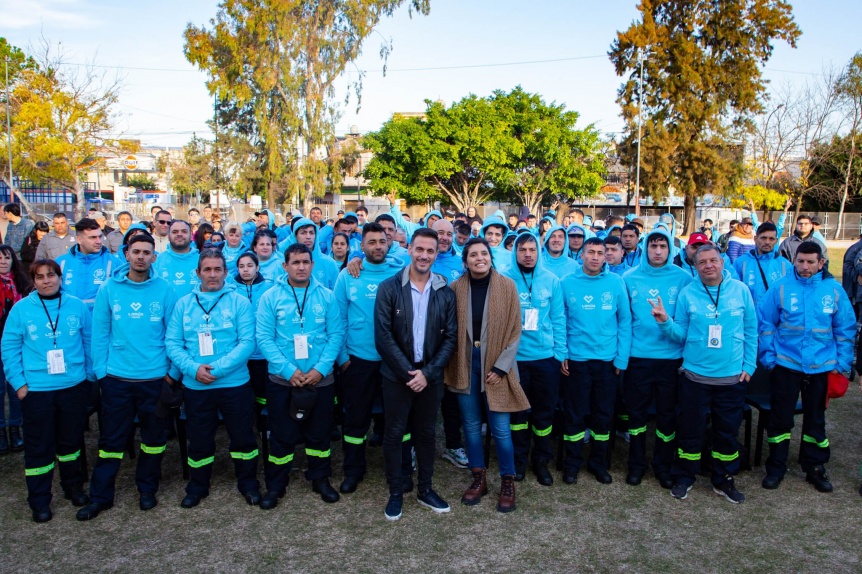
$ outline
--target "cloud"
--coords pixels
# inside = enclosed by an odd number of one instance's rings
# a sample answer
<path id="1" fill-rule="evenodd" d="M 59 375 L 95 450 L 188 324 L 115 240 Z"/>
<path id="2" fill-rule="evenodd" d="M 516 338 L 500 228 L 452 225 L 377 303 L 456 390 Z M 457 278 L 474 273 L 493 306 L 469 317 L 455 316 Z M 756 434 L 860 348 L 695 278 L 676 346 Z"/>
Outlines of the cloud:
<path id="1" fill-rule="evenodd" d="M 3 21 L 4 27 L 12 29 L 21 29 L 31 27 L 45 27 L 65 29 L 75 29 L 90 28 L 98 25 L 99 21 L 86 13 L 84 8 L 79 0 L 0 0 L 0 14 L 3 14 Z"/>

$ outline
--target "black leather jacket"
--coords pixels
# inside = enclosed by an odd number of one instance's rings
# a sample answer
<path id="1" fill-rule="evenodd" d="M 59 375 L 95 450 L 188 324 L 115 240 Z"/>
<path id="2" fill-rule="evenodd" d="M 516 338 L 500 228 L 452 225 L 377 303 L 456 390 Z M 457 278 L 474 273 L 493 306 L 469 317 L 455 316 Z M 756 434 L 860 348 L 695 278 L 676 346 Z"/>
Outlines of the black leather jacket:
<path id="1" fill-rule="evenodd" d="M 405 383 L 414 377 L 407 372 L 414 369 L 413 354 L 414 343 L 412 330 L 413 310 L 408 266 L 392 277 L 380 283 L 375 304 L 374 329 L 376 348 L 382 359 L 381 374 L 392 381 Z M 457 314 L 455 293 L 447 286 L 446 278 L 433 272 L 430 281 L 431 292 L 429 298 L 423 354 L 424 365 L 421 369 L 429 384 L 442 383 L 444 369 L 454 352 L 457 340 Z"/>

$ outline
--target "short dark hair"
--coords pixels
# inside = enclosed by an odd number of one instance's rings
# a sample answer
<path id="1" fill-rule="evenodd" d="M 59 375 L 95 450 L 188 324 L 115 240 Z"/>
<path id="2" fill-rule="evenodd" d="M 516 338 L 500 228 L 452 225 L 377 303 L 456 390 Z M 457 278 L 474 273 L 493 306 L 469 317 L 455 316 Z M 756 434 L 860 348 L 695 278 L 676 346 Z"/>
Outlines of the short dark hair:
<path id="1" fill-rule="evenodd" d="M 168 216 L 172 219 L 173 219 L 173 215 L 169 212 L 165 210 L 161 209 L 155 214 L 154 219 L 155 219 L 164 214 Z"/>
<path id="2" fill-rule="evenodd" d="M 814 241 L 803 241 L 796 250 L 796 254 L 815 254 L 818 256 L 818 260 L 822 259 L 823 257 L 822 249 L 818 243 Z"/>
<path id="3" fill-rule="evenodd" d="M 700 246 L 696 251 L 693 259 L 696 265 L 697 259 L 700 253 L 710 251 L 714 251 L 719 254 L 719 258 L 721 259 L 721 252 L 720 248 L 716 245 L 712 243 L 705 243 Z"/>
<path id="4" fill-rule="evenodd" d="M 258 242 L 261 237 L 269 237 L 274 245 L 277 243 L 277 235 L 272 230 L 268 229 L 261 229 L 256 232 L 253 237 L 251 247 L 255 248 Z"/>
<path id="5" fill-rule="evenodd" d="M 317 211 L 321 213 L 322 215 L 322 209 L 319 207 L 315 206 L 310 209 L 309 213 L 315 211 Z"/>
<path id="6" fill-rule="evenodd" d="M 798 216 L 796 220 L 797 223 L 802 220 L 807 220 L 810 222 L 812 222 L 812 218 L 808 215 L 802 214 Z"/>
<path id="7" fill-rule="evenodd" d="M 456 221 L 453 227 L 456 233 L 464 234 L 469 235 L 471 231 L 470 225 L 462 221 Z"/>
<path id="8" fill-rule="evenodd" d="M 515 242 L 515 249 L 521 245 L 530 241 L 534 242 L 538 250 L 539 245 L 538 238 L 530 232 L 526 232 L 515 236 L 507 236 L 506 240 L 510 238 L 508 237 L 513 237 Z"/>
<path id="9" fill-rule="evenodd" d="M 289 246 L 285 251 L 284 256 L 285 263 L 289 263 L 291 254 L 308 254 L 311 261 L 313 261 L 313 253 L 305 244 L 301 243 L 294 243 Z"/>
<path id="10" fill-rule="evenodd" d="M 603 240 L 597 237 L 590 237 L 584 241 L 583 249 L 590 245 L 602 246 L 604 249 L 604 244 Z"/>
<path id="11" fill-rule="evenodd" d="M 345 225 L 349 226 L 354 224 L 345 218 L 340 218 L 342 219 L 339 219 L 335 222 L 333 227 L 336 228 L 340 225 Z"/>
<path id="12" fill-rule="evenodd" d="M 33 262 L 30 267 L 30 276 L 31 280 L 35 280 L 35 276 L 39 268 L 44 266 L 48 266 L 57 276 L 62 276 L 62 270 L 59 264 L 55 261 L 51 259 L 38 259 Z"/>
<path id="13" fill-rule="evenodd" d="M 425 237 L 425 238 L 434 239 L 435 243 L 439 243 L 438 233 L 426 227 L 417 229 L 413 234 L 411 241 L 415 241 L 416 238 Z"/>
<path id="14" fill-rule="evenodd" d="M 225 257 L 221 250 L 217 248 L 206 248 L 200 251 L 197 269 L 199 272 L 201 269 L 201 265 L 203 260 L 209 258 L 216 258 L 220 259 L 225 270 L 227 270 L 227 265 Z"/>
<path id="15" fill-rule="evenodd" d="M 387 213 L 382 213 L 375 218 L 374 222 L 378 224 L 383 221 L 387 221 L 393 224 L 393 225 L 397 225 L 393 216 Z"/>
<path id="16" fill-rule="evenodd" d="M 119 212 L 116 217 L 119 219 L 119 217 L 123 215 L 127 215 L 131 218 L 133 217 L 131 213 L 129 211 L 125 211 L 125 210 Z"/>
<path id="17" fill-rule="evenodd" d="M 98 224 L 94 219 L 88 218 L 82 218 L 75 224 L 76 234 L 79 234 L 85 231 L 102 230 Z"/>
<path id="18" fill-rule="evenodd" d="M 367 222 L 363 228 L 362 234 L 363 240 L 368 233 L 385 233 L 384 229 L 379 223 L 373 222 Z"/>
<path id="19" fill-rule="evenodd" d="M 616 236 L 608 236 L 604 238 L 603 243 L 605 247 L 609 246 L 610 245 L 622 245 L 620 237 Z"/>
<path id="20" fill-rule="evenodd" d="M 175 224 L 180 223 L 181 223 L 187 226 L 190 232 L 191 232 L 192 227 L 190 223 L 184 220 L 178 219 L 173 219 L 169 225 L 168 229 L 170 230 Z"/>
<path id="21" fill-rule="evenodd" d="M 468 217 L 466 213 L 462 212 L 458 212 L 454 215 L 456 219 L 460 217 L 466 218 Z"/>
<path id="22" fill-rule="evenodd" d="M 520 219 L 519 218 L 518 214 L 514 212 L 510 212 L 508 215 L 508 218 L 510 218 L 514 217 L 518 219 Z"/>
<path id="23" fill-rule="evenodd" d="M 492 264 L 493 266 L 493 253 L 491 249 L 490 245 L 487 240 L 483 237 L 473 237 L 467 241 L 463 247 L 462 252 L 462 262 L 466 264 L 468 256 L 469 251 L 474 245 L 481 244 L 485 246 L 491 256 Z"/>
<path id="24" fill-rule="evenodd" d="M 585 215 L 584 211 L 578 208 L 575 208 L 570 210 L 569 214 L 577 214 L 581 216 L 582 217 L 586 216 Z"/>
<path id="25" fill-rule="evenodd" d="M 647 244 L 651 244 L 660 242 L 664 242 L 669 248 L 670 244 L 669 238 L 665 234 L 661 233 L 653 233 L 655 232 L 649 234 Z"/>
<path id="26" fill-rule="evenodd" d="M 151 212 L 156 209 L 161 210 L 162 210 L 161 206 L 160 206 L 156 204 L 156 205 L 151 206 L 150 210 Z"/>
<path id="27" fill-rule="evenodd" d="M 773 232 L 777 233 L 777 228 L 775 224 L 768 221 L 761 224 L 756 231 L 755 235 L 759 235 L 766 232 Z"/>
<path id="28" fill-rule="evenodd" d="M 14 216 L 19 217 L 21 216 L 21 210 L 19 205 L 15 203 L 7 203 L 3 209 L 5 213 L 10 213 Z"/>
<path id="29" fill-rule="evenodd" d="M 128 239 L 127 246 L 131 246 L 133 243 L 140 242 L 145 242 L 151 245 L 155 250 L 155 243 L 154 239 L 151 234 L 142 230 L 142 231 L 133 235 Z"/>
<path id="30" fill-rule="evenodd" d="M 57 218 L 62 218 L 66 219 L 67 217 L 67 215 L 63 212 L 56 212 L 52 217 L 52 219 Z"/>
<path id="31" fill-rule="evenodd" d="M 191 214 L 193 212 L 200 214 L 200 211 L 196 208 L 192 208 L 188 210 L 188 213 Z"/>
<path id="32" fill-rule="evenodd" d="M 708 223 L 712 224 L 714 223 L 712 219 L 708 218 L 705 218 L 703 221 L 703 223 L 710 222 Z"/>
<path id="33" fill-rule="evenodd" d="M 364 206 L 360 206 L 356 208 L 355 213 L 357 213 L 357 214 L 361 211 L 365 213 L 366 215 L 369 213 L 368 209 Z"/>
<path id="34" fill-rule="evenodd" d="M 239 255 L 236 261 L 237 261 L 237 265 L 242 258 L 247 257 L 253 260 L 256 266 L 260 265 L 258 255 L 252 251 L 246 251 Z"/>
<path id="35" fill-rule="evenodd" d="M 637 237 L 638 236 L 640 235 L 640 229 L 637 225 L 630 223 L 624 225 L 621 229 L 621 233 L 627 231 L 634 231 Z"/>
<path id="36" fill-rule="evenodd" d="M 623 217 L 615 215 L 608 215 L 605 222 L 607 227 L 610 227 L 614 225 L 618 225 L 626 220 Z"/>

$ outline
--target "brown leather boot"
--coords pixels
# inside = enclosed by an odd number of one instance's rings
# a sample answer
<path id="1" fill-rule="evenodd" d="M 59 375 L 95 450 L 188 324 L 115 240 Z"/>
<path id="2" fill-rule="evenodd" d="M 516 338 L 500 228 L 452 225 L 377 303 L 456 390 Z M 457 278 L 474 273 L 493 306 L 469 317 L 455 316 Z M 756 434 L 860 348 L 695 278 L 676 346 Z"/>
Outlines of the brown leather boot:
<path id="1" fill-rule="evenodd" d="M 475 505 L 481 502 L 482 497 L 487 494 L 486 470 L 483 468 L 471 468 L 472 476 L 472 483 L 464 493 L 461 500 L 462 504 L 469 505 Z"/>
<path id="2" fill-rule="evenodd" d="M 497 506 L 497 510 L 504 513 L 514 511 L 516 508 L 515 491 L 515 479 L 514 475 L 503 475 L 501 484 L 500 493 Z"/>

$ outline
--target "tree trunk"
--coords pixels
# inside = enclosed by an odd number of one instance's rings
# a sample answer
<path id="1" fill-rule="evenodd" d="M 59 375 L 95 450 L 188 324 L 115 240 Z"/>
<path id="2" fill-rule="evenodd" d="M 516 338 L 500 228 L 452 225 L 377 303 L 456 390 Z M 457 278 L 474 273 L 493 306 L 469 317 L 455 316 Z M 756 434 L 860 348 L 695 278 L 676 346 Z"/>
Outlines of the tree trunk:
<path id="1" fill-rule="evenodd" d="M 0 177 L 6 184 L 10 192 L 10 201 L 14 201 L 14 197 L 17 196 L 20 202 L 25 208 L 28 213 L 33 213 L 33 208 L 29 202 L 25 198 L 21 192 L 8 180 L 8 177 Z"/>
<path id="2" fill-rule="evenodd" d="M 84 194 L 84 190 L 80 180 L 76 174 L 74 183 L 73 184 L 73 191 L 76 195 L 75 219 L 76 221 L 82 219 L 87 214 L 86 201 Z"/>
<path id="3" fill-rule="evenodd" d="M 686 194 L 684 198 L 684 211 L 683 218 L 684 216 L 683 235 L 687 236 L 695 231 L 696 217 L 696 205 L 697 197 L 691 194 Z"/>
<path id="4" fill-rule="evenodd" d="M 852 129 L 850 133 L 851 147 L 845 173 L 844 191 L 843 192 L 838 216 L 838 220 L 833 238 L 838 240 L 842 227 L 842 223 L 845 206 L 849 193 L 850 178 L 852 169 L 852 164 L 855 153 L 855 144 L 856 132 L 858 124 L 858 113 L 854 113 L 854 120 Z"/>

